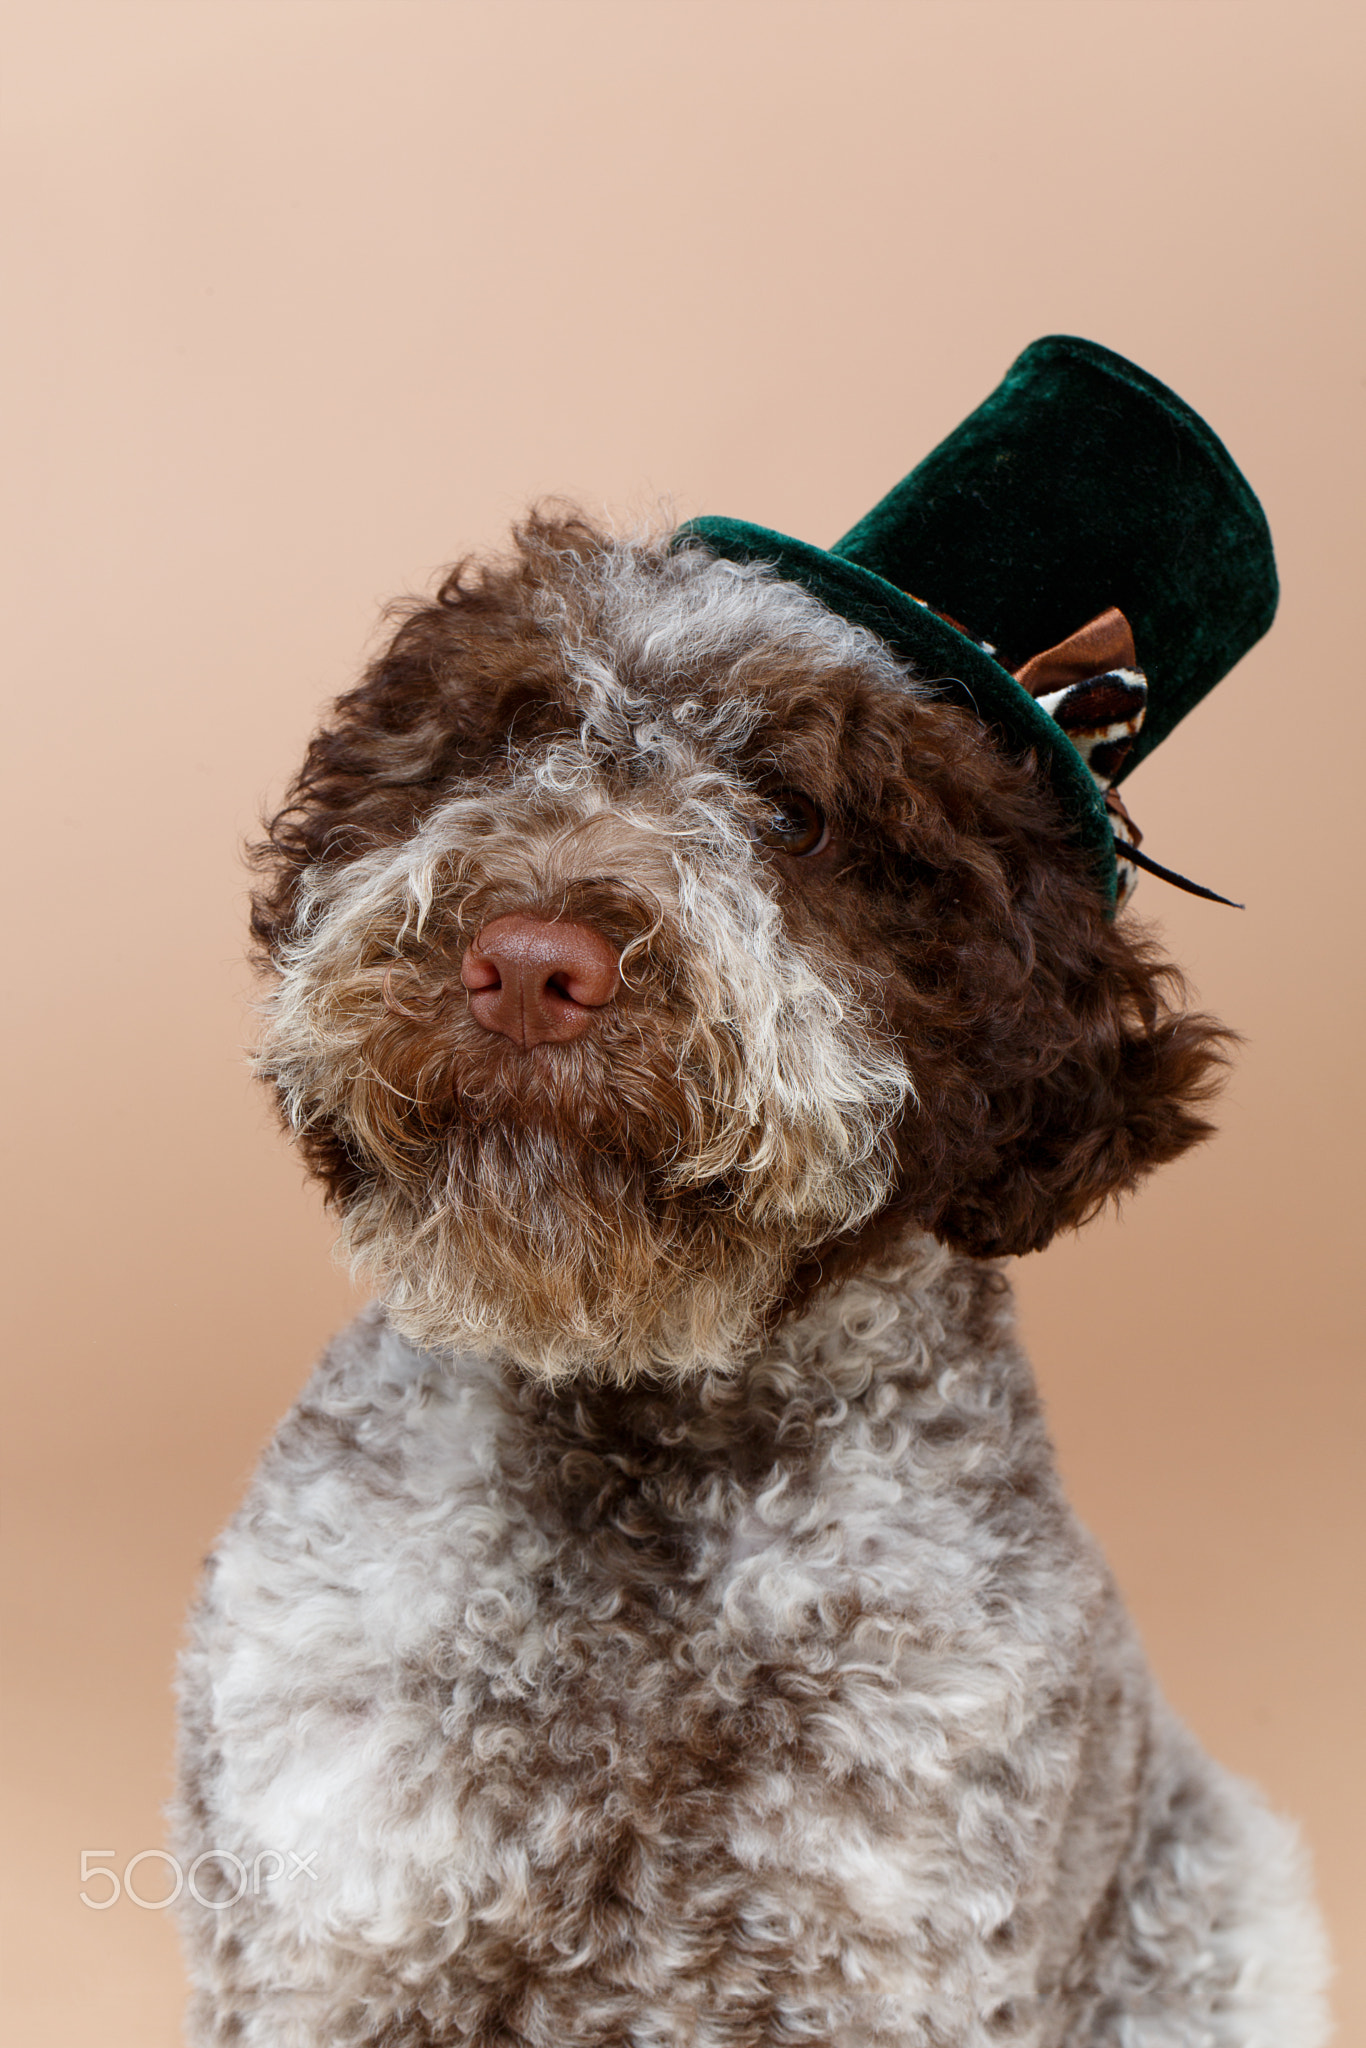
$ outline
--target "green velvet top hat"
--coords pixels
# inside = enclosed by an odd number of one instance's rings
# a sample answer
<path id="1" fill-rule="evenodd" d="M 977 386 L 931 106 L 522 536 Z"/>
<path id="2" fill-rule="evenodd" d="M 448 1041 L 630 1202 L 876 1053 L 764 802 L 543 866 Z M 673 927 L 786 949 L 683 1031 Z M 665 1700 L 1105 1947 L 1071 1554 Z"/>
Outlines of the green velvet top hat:
<path id="1" fill-rule="evenodd" d="M 829 551 L 742 521 L 703 516 L 680 530 L 681 543 L 694 535 L 725 559 L 768 563 L 847 619 L 878 634 L 928 682 L 973 708 L 1005 748 L 1035 751 L 1094 866 L 1108 905 L 1117 899 L 1116 854 L 1107 794 L 1228 671 L 1270 625 L 1279 594 L 1270 537 L 1259 503 L 1221 442 L 1180 397 L 1123 357 L 1083 339 L 1053 335 L 1029 346 L 986 400 Z"/>

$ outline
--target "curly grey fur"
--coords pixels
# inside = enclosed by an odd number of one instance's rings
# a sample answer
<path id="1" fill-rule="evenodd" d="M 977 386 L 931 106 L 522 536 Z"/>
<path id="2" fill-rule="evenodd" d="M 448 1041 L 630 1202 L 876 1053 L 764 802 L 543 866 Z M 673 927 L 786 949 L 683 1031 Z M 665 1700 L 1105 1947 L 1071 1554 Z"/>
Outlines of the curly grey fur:
<path id="1" fill-rule="evenodd" d="M 213 1563 L 185 1672 L 187 1743 L 180 1851 L 314 1857 L 317 1880 L 278 1881 L 222 1911 L 192 1907 L 197 2043 L 302 2048 L 471 2043 L 586 2048 L 609 2042 L 725 2048 L 785 2042 L 1033 2048 L 1309 2048 L 1320 2039 L 1320 1943 L 1290 1830 L 1198 1752 L 1156 1698 L 1104 1567 L 1064 1505 L 1001 1276 L 925 1243 L 906 1270 L 853 1281 L 746 1370 L 678 1394 L 537 1390 L 472 1354 L 448 1364 L 413 1350 L 374 1311 L 333 1348 L 282 1431 Z"/>

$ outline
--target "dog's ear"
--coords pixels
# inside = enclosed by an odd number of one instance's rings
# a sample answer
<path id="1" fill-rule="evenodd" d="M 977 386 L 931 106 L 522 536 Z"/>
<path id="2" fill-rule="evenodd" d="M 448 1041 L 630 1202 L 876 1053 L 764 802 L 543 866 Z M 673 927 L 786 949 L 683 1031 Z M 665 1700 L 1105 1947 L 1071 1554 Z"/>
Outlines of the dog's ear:
<path id="1" fill-rule="evenodd" d="M 979 721 L 934 697 L 892 700 L 873 693 L 846 706 L 840 745 L 851 794 L 848 863 L 832 886 L 822 928 L 835 964 L 872 993 L 875 1012 L 901 1043 L 915 1093 L 898 1126 L 898 1190 L 886 1209 L 853 1239 L 821 1248 L 818 1285 L 891 1251 L 910 1224 L 973 1256 L 996 1256 L 1039 1249 L 1211 1133 L 1204 1110 L 1218 1089 L 1234 1034 L 1187 1006 L 1181 976 L 1129 914 L 1107 918 L 1093 874 L 1031 757 L 1013 758 L 985 742 Z"/>
<path id="2" fill-rule="evenodd" d="M 1232 1035 L 1209 1017 L 1184 1009 L 1181 977 L 1145 938 L 1103 921 L 1090 903 L 1059 901 L 1071 892 L 1063 886 L 1042 889 L 1025 946 L 1007 921 L 978 959 L 996 987 L 958 1042 L 951 1075 L 942 1076 L 957 1102 L 939 1101 L 949 1139 L 929 1227 L 945 1241 L 979 1256 L 1041 1249 L 1058 1230 L 1077 1226 L 1211 1132 L 1202 1110 L 1218 1089 Z"/>

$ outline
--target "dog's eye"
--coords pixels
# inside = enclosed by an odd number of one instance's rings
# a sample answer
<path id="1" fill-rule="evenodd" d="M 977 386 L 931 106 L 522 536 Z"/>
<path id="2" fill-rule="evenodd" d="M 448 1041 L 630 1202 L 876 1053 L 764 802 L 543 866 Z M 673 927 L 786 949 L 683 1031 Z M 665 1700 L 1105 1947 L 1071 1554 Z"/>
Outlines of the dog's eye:
<path id="1" fill-rule="evenodd" d="M 809 856 L 822 851 L 829 839 L 829 828 L 823 812 L 807 795 L 791 789 L 784 789 L 766 799 L 766 810 L 756 826 L 757 835 L 763 844 L 792 855 Z"/>

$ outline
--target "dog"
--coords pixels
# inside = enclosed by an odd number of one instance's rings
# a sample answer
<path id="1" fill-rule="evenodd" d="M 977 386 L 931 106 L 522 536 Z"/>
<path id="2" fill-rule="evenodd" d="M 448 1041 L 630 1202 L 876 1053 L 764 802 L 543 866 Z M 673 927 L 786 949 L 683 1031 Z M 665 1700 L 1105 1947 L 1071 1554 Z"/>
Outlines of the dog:
<path id="1" fill-rule="evenodd" d="M 321 730 L 259 853 L 253 928 L 271 977 L 257 1062 L 379 1300 L 326 1353 L 210 1561 L 185 1658 L 177 1837 L 200 2048 L 778 2048 L 1311 2048 L 1322 2039 L 1322 1944 L 1294 1831 L 1203 1755 L 1158 1697 L 1107 1569 L 1064 1501 L 1001 1262 L 1079 1224 L 1205 1136 L 1228 1034 L 1185 1006 L 1179 974 L 1128 915 L 1113 916 L 1038 757 L 984 740 L 981 718 L 881 638 L 763 560 L 729 558 L 701 534 L 621 539 L 554 508 L 524 522 L 507 559 L 465 564 L 403 615 L 390 644 Z"/>

